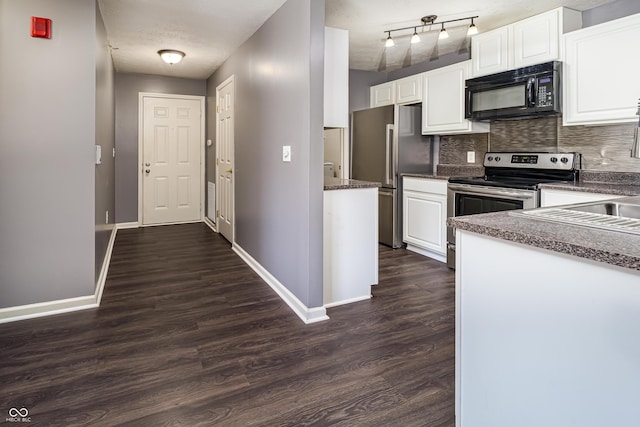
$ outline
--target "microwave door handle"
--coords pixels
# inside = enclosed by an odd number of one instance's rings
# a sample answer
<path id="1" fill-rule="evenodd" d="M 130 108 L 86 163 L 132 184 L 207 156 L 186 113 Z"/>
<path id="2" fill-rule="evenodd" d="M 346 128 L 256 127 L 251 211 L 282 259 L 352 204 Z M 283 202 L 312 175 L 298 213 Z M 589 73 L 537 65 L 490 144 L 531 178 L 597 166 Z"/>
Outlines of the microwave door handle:
<path id="1" fill-rule="evenodd" d="M 535 88 L 535 82 L 536 82 L 535 78 L 529 78 L 528 80 L 526 89 L 527 93 L 527 106 L 529 107 L 533 107 L 536 105 L 536 101 L 535 97 L 536 93 Z"/>
<path id="2" fill-rule="evenodd" d="M 387 124 L 386 129 L 385 144 L 386 142 L 385 151 L 385 178 L 386 180 L 385 185 L 393 185 L 393 178 L 392 174 L 393 172 L 393 168 L 391 163 L 395 160 L 391 150 L 393 146 L 392 142 L 393 140 L 393 136 L 394 124 Z"/>

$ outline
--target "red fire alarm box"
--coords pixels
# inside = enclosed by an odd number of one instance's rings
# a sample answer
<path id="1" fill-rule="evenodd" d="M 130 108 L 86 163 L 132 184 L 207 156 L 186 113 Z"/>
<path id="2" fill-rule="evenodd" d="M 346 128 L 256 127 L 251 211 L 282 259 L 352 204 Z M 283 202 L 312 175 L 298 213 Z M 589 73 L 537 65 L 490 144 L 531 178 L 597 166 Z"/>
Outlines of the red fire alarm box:
<path id="1" fill-rule="evenodd" d="M 35 17 L 31 16 L 31 36 L 34 37 L 44 38 L 51 39 L 51 19 L 43 18 L 39 17 Z"/>

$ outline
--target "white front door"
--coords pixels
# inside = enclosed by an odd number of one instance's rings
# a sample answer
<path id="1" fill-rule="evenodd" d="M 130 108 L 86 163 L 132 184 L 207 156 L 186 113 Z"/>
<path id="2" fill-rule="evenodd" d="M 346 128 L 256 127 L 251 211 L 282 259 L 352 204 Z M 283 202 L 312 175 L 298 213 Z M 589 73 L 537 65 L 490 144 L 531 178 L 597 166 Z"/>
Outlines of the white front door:
<path id="1" fill-rule="evenodd" d="M 141 94 L 143 107 L 142 116 L 141 182 L 142 224 L 147 225 L 201 221 L 202 178 L 201 169 L 202 125 L 202 97 L 156 96 L 149 94 Z"/>
<path id="2" fill-rule="evenodd" d="M 216 224 L 220 233 L 230 242 L 234 243 L 234 187 L 233 183 L 234 149 L 234 82 L 232 76 L 216 88 L 217 120 L 217 172 L 216 177 L 217 199 L 216 204 L 218 208 Z"/>

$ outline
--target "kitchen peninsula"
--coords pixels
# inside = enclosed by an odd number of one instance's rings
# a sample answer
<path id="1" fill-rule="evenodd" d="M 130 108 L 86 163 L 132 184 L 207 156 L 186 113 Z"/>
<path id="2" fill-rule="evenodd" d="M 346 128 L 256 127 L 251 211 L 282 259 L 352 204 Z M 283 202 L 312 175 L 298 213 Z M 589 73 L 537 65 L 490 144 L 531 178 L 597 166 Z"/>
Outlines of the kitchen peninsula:
<path id="1" fill-rule="evenodd" d="M 370 298 L 371 293 L 370 287 L 378 283 L 378 189 L 380 183 L 325 177 L 324 192 L 323 254 L 324 306 L 329 307 L 358 301 Z"/>
<path id="2" fill-rule="evenodd" d="M 456 409 L 458 426 L 490 425 L 495 427 L 508 426 L 573 426 L 634 425 L 640 417 L 637 399 L 640 380 L 640 333 L 637 326 L 640 322 L 640 234 L 604 230 L 570 224 L 530 219 L 513 211 L 451 218 L 448 223 L 456 228 Z M 616 203 L 640 204 L 640 196 L 614 199 Z"/>

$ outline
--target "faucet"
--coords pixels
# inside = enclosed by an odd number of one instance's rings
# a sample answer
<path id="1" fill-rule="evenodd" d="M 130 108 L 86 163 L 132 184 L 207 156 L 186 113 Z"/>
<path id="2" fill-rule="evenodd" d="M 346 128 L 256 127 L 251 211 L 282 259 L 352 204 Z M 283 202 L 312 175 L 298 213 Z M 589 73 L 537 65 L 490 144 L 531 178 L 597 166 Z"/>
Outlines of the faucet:
<path id="1" fill-rule="evenodd" d="M 630 157 L 635 158 L 640 158 L 640 117 L 639 118 L 638 126 L 634 129 L 634 138 L 632 142 L 630 153 Z M 636 115 L 640 115 L 640 98 L 639 100 Z"/>

